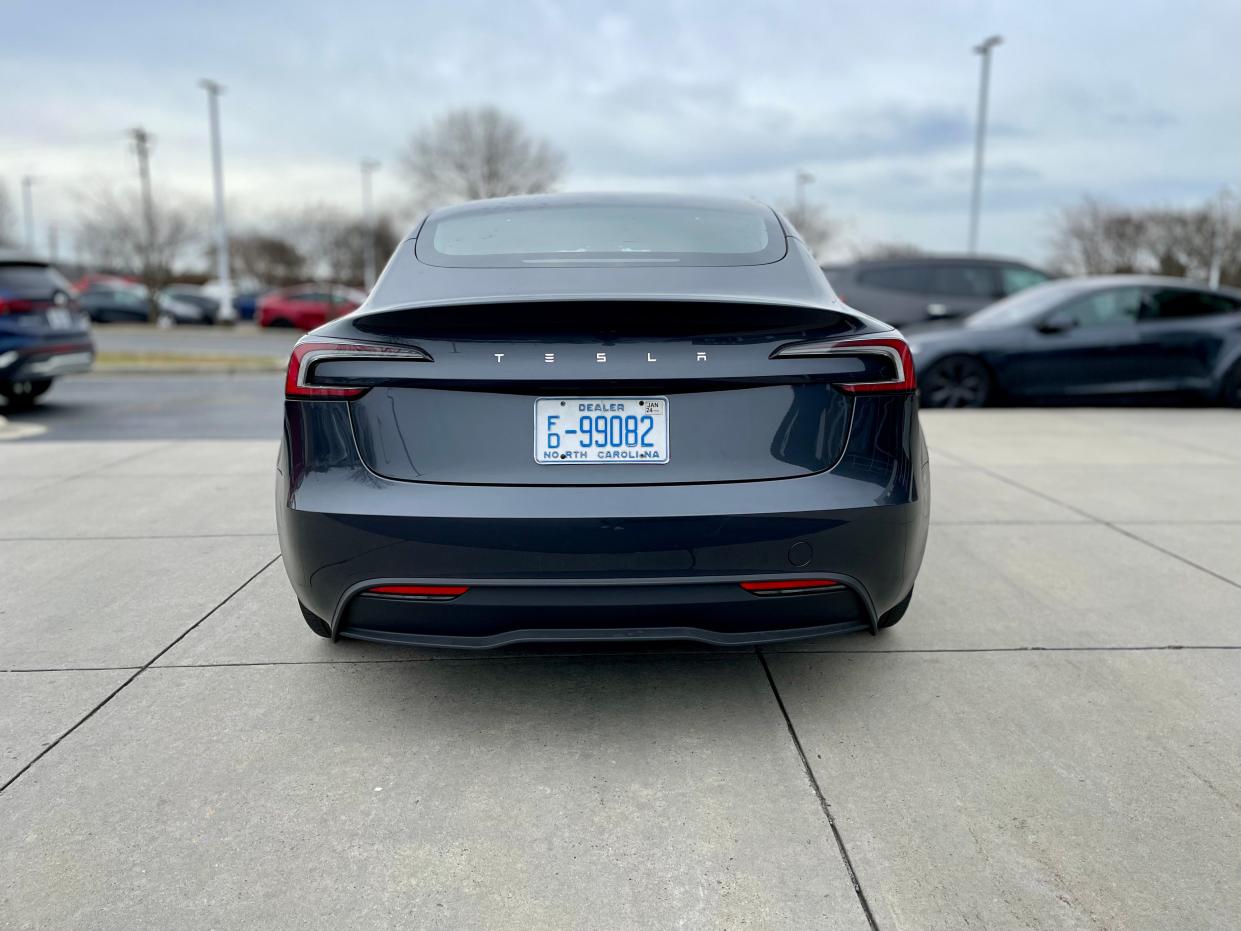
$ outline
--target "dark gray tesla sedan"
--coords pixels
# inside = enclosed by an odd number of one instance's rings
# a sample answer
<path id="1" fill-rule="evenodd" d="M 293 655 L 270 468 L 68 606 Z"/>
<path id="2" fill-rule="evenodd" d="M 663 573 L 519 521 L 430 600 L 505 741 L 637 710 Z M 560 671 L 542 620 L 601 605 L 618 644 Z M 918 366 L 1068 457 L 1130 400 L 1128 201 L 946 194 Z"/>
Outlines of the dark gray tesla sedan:
<path id="1" fill-rule="evenodd" d="M 749 201 L 648 195 L 549 195 L 477 202 L 434 212 L 398 247 L 365 305 L 301 338 L 287 367 L 284 437 L 278 465 L 277 513 L 284 564 L 311 630 L 325 637 L 456 647 L 491 647 L 519 641 L 689 639 L 728 646 L 883 628 L 898 622 L 909 603 L 928 533 L 929 475 L 910 354 L 899 332 L 840 303 L 793 228 L 772 209 Z"/>
<path id="2" fill-rule="evenodd" d="M 1180 279 L 1133 275 L 1114 275 L 1060 280 L 1036 286 L 997 303 L 968 319 L 962 327 L 909 333 L 910 347 L 916 358 L 923 407 L 980 407 L 999 399 L 1049 399 L 1091 401 L 1112 397 L 1138 399 L 1161 395 L 1191 395 L 1241 407 L 1241 290 L 1212 289 Z"/>

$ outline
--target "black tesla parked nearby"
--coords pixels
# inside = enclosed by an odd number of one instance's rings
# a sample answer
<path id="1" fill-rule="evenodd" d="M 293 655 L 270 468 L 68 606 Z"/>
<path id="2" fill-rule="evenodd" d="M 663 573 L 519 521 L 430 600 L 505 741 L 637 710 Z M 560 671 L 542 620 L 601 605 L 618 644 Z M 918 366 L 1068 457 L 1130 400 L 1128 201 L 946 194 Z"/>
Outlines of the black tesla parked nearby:
<path id="1" fill-rule="evenodd" d="M 303 337 L 290 356 L 276 505 L 284 564 L 310 627 L 324 637 L 482 648 L 522 640 L 689 638 L 717 644 L 745 644 L 891 626 L 905 613 L 925 546 L 929 511 L 928 458 L 919 427 L 913 369 L 905 341 L 890 327 L 850 310 L 836 298 L 794 230 L 771 209 L 751 202 L 662 196 L 556 195 L 482 201 L 433 213 L 399 246 L 365 305 Z"/>
<path id="2" fill-rule="evenodd" d="M 1176 278 L 1124 275 L 1060 280 L 1030 288 L 977 313 L 958 328 L 912 333 L 908 337 L 918 368 L 923 407 L 980 407 L 998 399 L 1081 399 L 1188 394 L 1241 407 L 1241 292 L 1230 289 L 1213 290 Z"/>

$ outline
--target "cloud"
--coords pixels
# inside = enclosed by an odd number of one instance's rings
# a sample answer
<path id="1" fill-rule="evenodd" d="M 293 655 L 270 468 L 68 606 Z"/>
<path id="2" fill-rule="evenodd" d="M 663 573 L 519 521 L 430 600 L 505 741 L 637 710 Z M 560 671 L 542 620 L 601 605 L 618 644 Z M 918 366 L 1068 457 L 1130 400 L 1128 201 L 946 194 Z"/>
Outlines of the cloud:
<path id="1" fill-rule="evenodd" d="M 158 185 L 203 197 L 211 193 L 204 98 L 196 80 L 208 74 L 228 86 L 222 110 L 229 195 L 248 217 L 307 201 L 357 207 L 357 161 L 364 156 L 383 160 L 375 195 L 389 205 L 408 199 L 395 155 L 411 131 L 448 107 L 487 102 L 509 110 L 569 153 L 569 186 L 702 191 L 787 200 L 797 168 L 817 175 L 809 194 L 849 219 L 859 238 L 909 240 L 928 248 L 957 247 L 968 201 L 978 60 L 969 49 L 983 34 L 1005 34 L 994 63 L 983 224 L 986 248 L 1039 256 L 1048 212 L 1088 191 L 1122 201 L 1194 198 L 1241 179 L 1241 86 L 1229 68 L 1241 19 L 1236 0 L 1201 0 L 1190 17 L 1175 0 L 1145 0 L 1139 15 L 1117 16 L 1115 6 L 1050 0 L 1037 4 L 927 4 L 911 0 L 839 5 L 796 0 L 753 6 L 694 0 L 537 0 L 524 4 L 471 0 L 432 5 L 387 0 L 350 7 L 310 0 L 229 1 L 171 8 L 154 0 L 66 1 L 55 7 L 25 3 L 5 12 L 7 29 L 24 38 L 0 59 L 0 86 L 23 89 L 6 100 L 5 145 L 0 151 L 0 178 L 36 173 L 39 222 L 73 223 L 72 190 L 96 175 L 129 184 L 135 172 L 124 130 L 141 122 L 158 137 L 153 165 Z"/>

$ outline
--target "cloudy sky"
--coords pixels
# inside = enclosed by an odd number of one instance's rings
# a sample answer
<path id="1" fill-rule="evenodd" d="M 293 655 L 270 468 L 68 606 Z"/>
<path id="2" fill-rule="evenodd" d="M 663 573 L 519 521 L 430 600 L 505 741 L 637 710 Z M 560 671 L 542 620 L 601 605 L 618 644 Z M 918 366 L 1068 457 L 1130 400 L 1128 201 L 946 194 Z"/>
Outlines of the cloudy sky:
<path id="1" fill-rule="evenodd" d="M 738 194 L 788 202 L 799 167 L 815 174 L 809 196 L 843 221 L 848 243 L 910 242 L 929 249 L 961 249 L 965 241 L 978 61 L 969 48 L 991 32 L 1006 37 L 995 56 L 982 246 L 989 251 L 1044 258 L 1051 212 L 1087 192 L 1122 203 L 1196 202 L 1241 179 L 1241 4 L 1234 0 L 1013 0 L 889 0 L 752 4 L 717 0 L 487 2 L 315 3 L 305 0 L 193 3 L 0 0 L 7 39 L 0 65 L 0 180 L 17 203 L 20 177 L 33 174 L 39 236 L 54 222 L 70 238 L 76 198 L 93 186 L 131 183 L 136 167 L 124 130 L 140 123 L 157 136 L 153 165 L 156 190 L 209 199 L 210 177 L 203 75 L 224 82 L 224 141 L 229 207 L 242 227 L 272 211 L 315 203 L 357 206 L 359 158 L 378 157 L 377 198 L 405 221 L 413 219 L 396 157 L 409 132 L 448 107 L 494 102 L 566 151 L 570 168 L 564 187 L 577 190 L 673 190 Z"/>

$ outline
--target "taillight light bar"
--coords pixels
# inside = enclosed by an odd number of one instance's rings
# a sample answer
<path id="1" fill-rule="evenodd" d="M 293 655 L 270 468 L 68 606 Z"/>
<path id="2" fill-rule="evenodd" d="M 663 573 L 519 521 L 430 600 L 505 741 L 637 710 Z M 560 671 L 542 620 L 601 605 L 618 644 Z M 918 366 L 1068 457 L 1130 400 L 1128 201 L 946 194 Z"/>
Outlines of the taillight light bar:
<path id="1" fill-rule="evenodd" d="M 773 595 L 810 593 L 816 590 L 824 590 L 840 586 L 839 582 L 830 579 L 808 578 L 801 579 L 787 579 L 752 581 L 739 582 L 740 588 L 757 595 Z"/>
<path id="2" fill-rule="evenodd" d="M 908 343 L 901 337 L 866 337 L 790 344 L 780 347 L 770 357 L 774 359 L 807 358 L 822 358 L 834 356 L 881 355 L 892 361 L 895 374 L 893 378 L 881 381 L 871 382 L 837 383 L 837 387 L 848 393 L 903 392 L 916 390 L 915 368 Z"/>
<path id="3" fill-rule="evenodd" d="M 423 600 L 450 600 L 464 594 L 469 590 L 469 586 L 459 585 L 421 585 L 395 584 L 375 586 L 366 590 L 366 594 L 401 597 Z"/>
<path id="4" fill-rule="evenodd" d="M 0 298 L 0 315 L 12 313 L 20 313 L 31 312 L 35 310 L 37 306 L 36 302 L 29 300 Z"/>
<path id="5" fill-rule="evenodd" d="M 427 353 L 414 347 L 407 347 L 335 341 L 308 340 L 295 345 L 290 356 L 286 373 L 285 396 L 291 399 L 350 399 L 360 397 L 369 389 L 365 387 L 340 388 L 317 386 L 312 381 L 311 367 L 319 361 L 351 359 L 364 360 L 386 359 L 429 362 L 431 358 Z"/>

